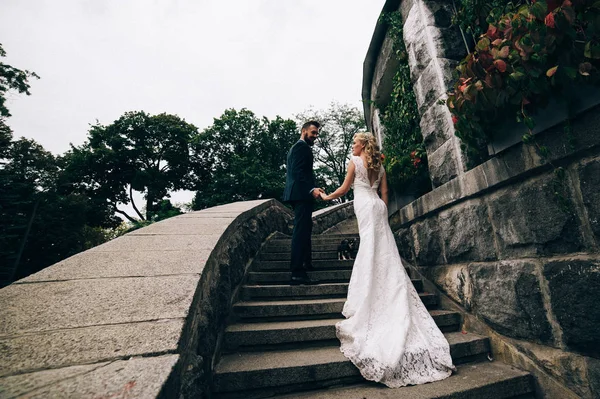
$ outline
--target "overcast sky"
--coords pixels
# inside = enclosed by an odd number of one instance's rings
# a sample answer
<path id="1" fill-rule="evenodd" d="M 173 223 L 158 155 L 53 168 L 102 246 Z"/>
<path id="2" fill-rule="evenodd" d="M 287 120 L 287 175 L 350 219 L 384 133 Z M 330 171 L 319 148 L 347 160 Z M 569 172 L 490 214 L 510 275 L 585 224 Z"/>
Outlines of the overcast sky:
<path id="1" fill-rule="evenodd" d="M 34 71 L 42 78 L 31 82 L 31 96 L 11 94 L 7 105 L 13 116 L 8 121 L 16 137 L 33 138 L 55 154 L 65 152 L 71 143 L 78 145 L 84 142 L 89 124 L 98 121 L 107 125 L 127 111 L 143 110 L 152 114 L 164 112 L 176 114 L 204 130 L 227 108 L 248 108 L 258 115 L 290 117 L 310 107 L 325 108 L 332 100 L 361 107 L 362 64 L 384 0 L 0 0 L 0 40 L 8 56 L 1 61 L 19 68 Z"/>

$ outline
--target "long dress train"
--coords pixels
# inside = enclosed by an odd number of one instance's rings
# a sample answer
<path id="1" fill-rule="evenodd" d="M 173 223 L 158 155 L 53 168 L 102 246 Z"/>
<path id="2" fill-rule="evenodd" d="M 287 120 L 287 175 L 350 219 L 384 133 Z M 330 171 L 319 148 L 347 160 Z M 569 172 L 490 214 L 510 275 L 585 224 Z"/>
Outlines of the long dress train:
<path id="1" fill-rule="evenodd" d="M 435 381 L 448 377 L 454 369 L 448 343 L 420 299 L 402 264 L 388 220 L 387 207 L 377 194 L 379 183 L 383 174 L 383 166 L 372 185 L 361 157 L 353 156 L 351 160 L 355 164 L 354 193 L 354 208 L 359 227 L 360 243 L 349 285 L 348 296 L 342 312 L 346 319 L 336 324 L 336 332 L 341 344 L 341 350 L 359 369 L 364 378 L 382 383 L 392 388 Z"/>

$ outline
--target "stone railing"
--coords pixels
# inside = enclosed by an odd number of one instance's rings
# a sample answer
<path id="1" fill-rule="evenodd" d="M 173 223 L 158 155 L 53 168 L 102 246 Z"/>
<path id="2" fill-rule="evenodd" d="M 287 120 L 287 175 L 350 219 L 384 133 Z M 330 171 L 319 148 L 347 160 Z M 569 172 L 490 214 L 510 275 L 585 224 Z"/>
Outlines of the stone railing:
<path id="1" fill-rule="evenodd" d="M 229 310 L 237 287 L 244 275 L 249 262 L 266 238 L 275 231 L 287 232 L 292 213 L 276 201 L 265 200 L 229 204 L 178 216 L 135 231 L 72 257 L 0 290 L 0 398 L 23 396 L 32 397 L 202 397 L 210 378 L 218 336 Z"/>
<path id="2" fill-rule="evenodd" d="M 213 366 L 218 359 L 219 337 L 246 271 L 263 242 L 275 232 L 290 234 L 291 211 L 275 200 L 262 200 L 228 204 L 171 218 L 151 225 L 69 258 L 0 290 L 0 397 L 91 397 L 98 398 L 143 397 L 203 398 L 209 389 Z M 325 230 L 343 219 L 353 207 L 345 204 L 316 212 L 313 220 L 317 229 Z"/>
<path id="3" fill-rule="evenodd" d="M 354 209 L 352 200 L 344 203 L 328 207 L 317 211 L 313 213 L 313 234 L 320 234 L 324 232 L 339 223 L 353 216 L 354 216 Z"/>
<path id="4" fill-rule="evenodd" d="M 391 224 L 396 233 L 400 252 L 431 284 L 427 290 L 439 289 L 447 298 L 443 306 L 460 308 L 465 316 L 466 329 L 490 336 L 495 357 L 532 373 L 546 398 L 600 398 L 600 309 L 596 303 L 600 287 L 600 106 L 581 114 L 571 122 L 574 143 L 567 143 L 563 126 L 556 126 L 536 136 L 537 145 L 548 148 L 548 158 L 541 158 L 535 145 L 518 144 L 498 154 L 493 158 L 407 205 L 391 218 Z"/>

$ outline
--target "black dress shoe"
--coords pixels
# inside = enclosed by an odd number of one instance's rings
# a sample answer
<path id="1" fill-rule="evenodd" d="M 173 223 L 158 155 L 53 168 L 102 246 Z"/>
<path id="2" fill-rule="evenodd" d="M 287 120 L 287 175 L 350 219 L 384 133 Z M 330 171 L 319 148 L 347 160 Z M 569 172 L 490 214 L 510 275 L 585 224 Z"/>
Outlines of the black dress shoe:
<path id="1" fill-rule="evenodd" d="M 315 283 L 304 273 L 303 275 L 292 275 L 290 282 L 290 285 L 311 285 Z"/>

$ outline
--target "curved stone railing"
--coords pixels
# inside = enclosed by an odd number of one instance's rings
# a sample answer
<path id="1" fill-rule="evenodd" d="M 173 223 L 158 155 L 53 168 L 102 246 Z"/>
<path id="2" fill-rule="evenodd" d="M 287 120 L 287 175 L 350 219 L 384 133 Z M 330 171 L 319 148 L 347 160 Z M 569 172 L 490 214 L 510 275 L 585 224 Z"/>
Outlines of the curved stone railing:
<path id="1" fill-rule="evenodd" d="M 313 234 L 321 234 L 337 224 L 355 215 L 354 212 L 353 201 L 349 201 L 344 203 L 321 209 L 313 213 Z"/>
<path id="2" fill-rule="evenodd" d="M 208 382 L 219 332 L 229 311 L 236 287 L 242 279 L 250 260 L 267 237 L 275 231 L 288 232 L 291 212 L 273 199 L 229 204 L 182 215 L 156 223 L 74 256 L 0 290 L 0 397 L 64 397 L 69 396 L 103 398 L 124 397 L 200 397 Z"/>
<path id="3" fill-rule="evenodd" d="M 289 234 L 292 217 L 290 210 L 274 199 L 233 203 L 182 215 L 156 223 L 69 258 L 0 290 L 0 397 L 89 397 L 100 398 L 135 397 L 203 397 L 208 390 L 213 367 L 218 351 L 218 338 L 248 267 L 262 244 L 270 235 L 277 232 Z M 351 202 L 316 212 L 313 219 L 318 234 L 353 213 Z"/>

